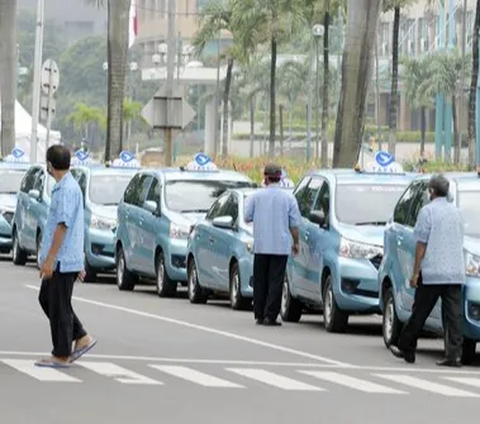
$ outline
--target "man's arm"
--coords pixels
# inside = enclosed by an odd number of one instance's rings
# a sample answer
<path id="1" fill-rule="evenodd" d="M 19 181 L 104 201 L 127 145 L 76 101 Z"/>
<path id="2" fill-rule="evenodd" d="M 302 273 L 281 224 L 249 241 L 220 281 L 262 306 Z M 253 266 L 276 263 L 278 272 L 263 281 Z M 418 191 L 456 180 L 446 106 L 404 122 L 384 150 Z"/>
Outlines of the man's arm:
<path id="1" fill-rule="evenodd" d="M 292 196 L 290 201 L 289 210 L 289 226 L 290 232 L 292 236 L 294 245 L 294 250 L 298 248 L 299 242 L 299 228 L 301 221 L 301 216 L 296 198 Z"/>
<path id="2" fill-rule="evenodd" d="M 67 229 L 66 225 L 63 223 L 60 224 L 58 224 L 55 230 L 53 237 L 52 243 L 51 245 L 46 259 L 54 262 L 62 245 Z"/>
<path id="3" fill-rule="evenodd" d="M 246 200 L 244 208 L 244 219 L 246 223 L 248 223 L 253 222 L 254 212 L 254 195 L 252 195 Z"/>
<path id="4" fill-rule="evenodd" d="M 420 212 L 413 232 L 414 237 L 416 240 L 416 246 L 414 266 L 413 273 L 413 278 L 418 278 L 421 268 L 421 264 L 425 254 L 431 230 L 431 218 L 429 210 L 427 208 L 423 208 Z"/>
<path id="5" fill-rule="evenodd" d="M 418 277 L 420 273 L 420 269 L 422 261 L 425 255 L 427 244 L 422 242 L 417 242 L 416 246 L 415 257 L 414 267 L 413 274 L 416 277 Z"/>

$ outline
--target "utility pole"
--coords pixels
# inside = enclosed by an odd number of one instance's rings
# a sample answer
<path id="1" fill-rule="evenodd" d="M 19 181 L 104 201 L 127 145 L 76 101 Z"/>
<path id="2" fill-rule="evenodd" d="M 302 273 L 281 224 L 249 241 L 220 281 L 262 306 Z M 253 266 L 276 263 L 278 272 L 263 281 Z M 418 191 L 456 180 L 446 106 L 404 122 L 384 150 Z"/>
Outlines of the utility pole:
<path id="1" fill-rule="evenodd" d="M 34 64 L 33 89 L 32 98 L 32 119 L 30 155 L 30 159 L 31 163 L 37 163 L 37 130 L 39 118 L 41 89 L 40 84 L 42 64 L 43 46 L 44 22 L 44 0 L 37 0 L 37 19 L 35 41 Z"/>
<path id="2" fill-rule="evenodd" d="M 460 89 L 460 110 L 459 116 L 463 118 L 465 115 L 465 84 L 466 74 L 465 70 L 466 46 L 466 26 L 467 4 L 467 0 L 464 0 L 463 6 L 462 21 L 462 31 L 461 44 L 462 64 L 461 76 Z M 458 145 L 455 146 L 454 157 L 454 162 L 458 163 L 460 159 L 460 155 L 462 144 L 463 136 L 464 132 L 460 130 L 460 136 L 458 141 L 457 139 Z M 463 128 L 462 124 L 459 128 Z M 469 159 L 469 165 L 471 162 L 469 157 Z"/>
<path id="3" fill-rule="evenodd" d="M 172 126 L 174 117 L 173 114 L 173 90 L 175 67 L 176 44 L 175 33 L 175 23 L 176 0 L 168 0 L 168 30 L 167 43 L 168 47 L 167 54 L 167 78 L 166 82 L 167 112 L 167 127 L 165 130 L 165 152 L 166 166 L 172 166 L 172 147 L 173 139 L 172 132 L 173 134 Z"/>

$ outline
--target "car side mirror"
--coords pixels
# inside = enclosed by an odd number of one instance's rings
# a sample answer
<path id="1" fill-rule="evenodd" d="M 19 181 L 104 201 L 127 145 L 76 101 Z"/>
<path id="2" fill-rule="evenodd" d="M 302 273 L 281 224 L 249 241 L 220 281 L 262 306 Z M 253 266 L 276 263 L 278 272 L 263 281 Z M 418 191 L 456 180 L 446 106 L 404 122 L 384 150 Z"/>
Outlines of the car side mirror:
<path id="1" fill-rule="evenodd" d="M 149 201 L 144 202 L 144 206 L 143 204 L 144 209 L 153 214 L 158 214 L 159 210 L 158 211 L 158 206 L 157 202 L 149 200 Z"/>
<path id="2" fill-rule="evenodd" d="M 39 201 L 41 197 L 39 190 L 33 189 L 28 192 L 29 197 L 35 200 Z"/>
<path id="3" fill-rule="evenodd" d="M 212 224 L 215 227 L 225 229 L 233 229 L 234 225 L 233 218 L 230 216 L 221 216 L 213 219 Z"/>
<path id="4" fill-rule="evenodd" d="M 324 212 L 320 210 L 315 210 L 310 212 L 308 218 L 311 222 L 320 226 L 320 227 L 324 227 L 326 224 L 326 218 Z"/>

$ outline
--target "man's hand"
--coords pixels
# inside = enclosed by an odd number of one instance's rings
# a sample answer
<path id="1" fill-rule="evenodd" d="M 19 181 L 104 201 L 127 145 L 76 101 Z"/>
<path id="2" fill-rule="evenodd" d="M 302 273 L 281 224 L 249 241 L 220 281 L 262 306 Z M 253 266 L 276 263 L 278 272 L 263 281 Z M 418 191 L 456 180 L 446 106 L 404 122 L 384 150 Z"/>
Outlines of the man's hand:
<path id="1" fill-rule="evenodd" d="M 413 274 L 410 280 L 410 287 L 413 288 L 417 288 L 418 286 L 418 281 L 419 275 L 417 274 Z"/>
<path id="2" fill-rule="evenodd" d="M 49 257 L 47 257 L 47 258 L 44 262 L 41 267 L 40 276 L 41 279 L 49 279 L 53 276 L 54 268 L 54 259 Z"/>
<path id="3" fill-rule="evenodd" d="M 299 252 L 299 245 L 298 243 L 294 243 L 292 247 L 292 251 L 293 255 L 295 255 L 296 256 Z"/>
<path id="4" fill-rule="evenodd" d="M 78 281 L 83 283 L 86 275 L 86 271 L 84 270 L 82 270 L 78 275 L 77 279 Z"/>

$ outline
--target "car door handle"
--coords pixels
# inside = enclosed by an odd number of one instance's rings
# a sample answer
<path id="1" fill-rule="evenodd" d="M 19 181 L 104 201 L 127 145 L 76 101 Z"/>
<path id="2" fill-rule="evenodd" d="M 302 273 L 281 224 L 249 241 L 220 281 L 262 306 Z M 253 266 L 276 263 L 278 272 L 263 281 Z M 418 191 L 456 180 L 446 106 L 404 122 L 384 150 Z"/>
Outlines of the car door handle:
<path id="1" fill-rule="evenodd" d="M 308 240 L 310 236 L 310 233 L 309 232 L 305 232 L 304 237 L 305 240 Z"/>
<path id="2" fill-rule="evenodd" d="M 403 239 L 404 238 L 400 236 L 398 237 L 397 238 L 397 244 L 398 246 L 402 245 Z"/>
<path id="3" fill-rule="evenodd" d="M 215 240 L 213 239 L 215 238 L 209 237 L 209 242 L 213 244 Z"/>

